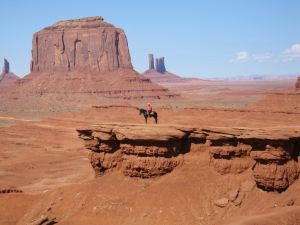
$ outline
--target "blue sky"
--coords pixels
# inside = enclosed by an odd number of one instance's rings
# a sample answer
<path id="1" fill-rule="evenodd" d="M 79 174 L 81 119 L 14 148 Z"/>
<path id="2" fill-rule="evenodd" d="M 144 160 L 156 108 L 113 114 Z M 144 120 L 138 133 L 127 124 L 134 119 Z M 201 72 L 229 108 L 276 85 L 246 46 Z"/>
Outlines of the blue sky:
<path id="1" fill-rule="evenodd" d="M 281 74 L 300 74 L 300 0 L 213 0 L 209 1 L 191 0 L 175 0 L 171 1 L 157 0 L 148 1 L 138 0 L 104 0 L 67 1 L 61 0 L 44 1 L 40 0 L 12 0 L 1 2 L 0 25 L 1 32 L 0 39 L 0 68 L 3 65 L 1 61 L 5 58 L 10 62 L 10 70 L 20 77 L 27 75 L 30 71 L 29 63 L 31 59 L 32 37 L 34 33 L 61 20 L 81 18 L 91 16 L 102 16 L 106 22 L 124 30 L 127 37 L 132 63 L 135 70 L 141 73 L 148 69 L 148 54 L 153 54 L 155 59 L 164 55 L 166 70 L 182 77 L 196 77 L 206 79 L 220 77 Z"/>

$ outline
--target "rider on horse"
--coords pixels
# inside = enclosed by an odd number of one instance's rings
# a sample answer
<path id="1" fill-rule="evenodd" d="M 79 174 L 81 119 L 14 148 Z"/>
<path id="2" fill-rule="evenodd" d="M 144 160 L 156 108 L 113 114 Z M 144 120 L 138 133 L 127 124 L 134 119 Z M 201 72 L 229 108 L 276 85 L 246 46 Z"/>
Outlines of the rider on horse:
<path id="1" fill-rule="evenodd" d="M 148 103 L 147 114 L 148 114 L 148 118 L 150 118 L 150 115 L 152 111 L 152 105 L 151 107 L 150 103 Z"/>

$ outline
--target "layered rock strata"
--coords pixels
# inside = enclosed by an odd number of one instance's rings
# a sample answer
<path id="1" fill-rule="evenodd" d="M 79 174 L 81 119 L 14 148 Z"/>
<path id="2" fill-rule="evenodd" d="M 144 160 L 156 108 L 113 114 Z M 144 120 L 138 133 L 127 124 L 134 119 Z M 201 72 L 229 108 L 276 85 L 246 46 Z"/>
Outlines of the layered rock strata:
<path id="1" fill-rule="evenodd" d="M 272 130 L 237 128 L 205 128 L 186 126 L 152 125 L 129 125 L 107 124 L 100 124 L 89 127 L 77 129 L 79 137 L 84 140 L 85 147 L 90 150 L 89 158 L 95 173 L 96 177 L 101 175 L 105 172 L 119 170 L 127 176 L 147 178 L 160 176 L 172 171 L 177 167 L 183 165 L 187 154 L 195 153 L 202 154 L 208 151 L 210 158 L 210 167 L 222 174 L 233 173 L 240 173 L 252 169 L 255 181 L 257 186 L 265 190 L 273 190 L 282 191 L 288 188 L 298 177 L 297 161 L 300 154 L 300 133 L 296 131 L 292 132 L 285 130 Z"/>
<path id="2" fill-rule="evenodd" d="M 123 30 L 105 22 L 102 17 L 88 17 L 88 18 L 60 21 L 51 26 L 47 27 L 33 35 L 32 48 L 32 59 L 30 65 L 31 73 L 18 81 L 0 94 L 0 101 L 4 103 L 3 107 L 57 107 L 62 106 L 77 107 L 97 105 L 112 99 L 136 100 L 145 99 L 179 99 L 179 95 L 171 92 L 166 88 L 153 83 L 149 79 L 134 71 L 132 66 L 126 37 Z"/>
<path id="3" fill-rule="evenodd" d="M 32 58 L 30 67 L 32 72 L 57 71 L 69 71 L 73 70 L 88 71 L 96 71 L 100 72 L 105 71 L 111 71 L 120 68 L 133 68 L 130 57 L 128 46 L 127 39 L 123 30 L 105 22 L 101 16 L 87 18 L 59 21 L 51 26 L 47 27 L 33 35 L 32 46 Z"/>

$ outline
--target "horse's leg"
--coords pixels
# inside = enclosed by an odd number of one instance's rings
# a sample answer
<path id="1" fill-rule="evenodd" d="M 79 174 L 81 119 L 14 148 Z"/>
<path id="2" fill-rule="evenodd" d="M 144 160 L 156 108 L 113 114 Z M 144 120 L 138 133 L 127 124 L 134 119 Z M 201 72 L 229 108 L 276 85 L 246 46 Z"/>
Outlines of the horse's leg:
<path id="1" fill-rule="evenodd" d="M 153 116 L 155 120 L 156 125 L 157 123 L 157 115 L 153 115 Z"/>
<path id="2" fill-rule="evenodd" d="M 147 116 L 149 115 L 144 115 L 145 121 L 146 125 L 147 123 Z"/>

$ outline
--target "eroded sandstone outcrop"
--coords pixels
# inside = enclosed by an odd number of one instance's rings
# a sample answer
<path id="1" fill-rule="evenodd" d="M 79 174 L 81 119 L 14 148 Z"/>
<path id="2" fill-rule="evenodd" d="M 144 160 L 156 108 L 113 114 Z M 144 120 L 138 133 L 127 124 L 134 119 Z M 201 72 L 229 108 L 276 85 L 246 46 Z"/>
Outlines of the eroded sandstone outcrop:
<path id="1" fill-rule="evenodd" d="M 55 71 L 70 71 L 74 70 L 85 71 L 96 71 L 100 72 L 105 71 L 111 71 L 118 68 L 133 68 L 131 61 L 126 37 L 124 32 L 121 28 L 116 28 L 111 24 L 104 22 L 103 18 L 99 16 L 60 21 L 51 26 L 47 27 L 33 35 L 32 48 L 32 58 L 30 67 L 32 72 Z"/>
<path id="2" fill-rule="evenodd" d="M 149 70 L 154 69 L 155 69 L 154 66 L 154 61 L 153 54 L 149 54 L 148 56 L 149 64 L 149 69 L 148 67 Z"/>
<path id="3" fill-rule="evenodd" d="M 237 128 L 203 128 L 187 126 L 155 125 L 129 125 L 107 124 L 100 124 L 89 127 L 77 129 L 80 138 L 84 140 L 85 147 L 91 150 L 89 158 L 95 172 L 96 177 L 107 171 L 121 170 L 124 175 L 129 176 L 146 178 L 163 175 L 184 164 L 186 154 L 193 153 L 203 154 L 204 152 L 208 152 L 210 156 L 210 166 L 215 170 L 221 174 L 232 173 L 241 173 L 246 170 L 253 170 L 254 178 L 257 186 L 265 190 L 273 190 L 282 191 L 289 187 L 298 177 L 297 161 L 300 154 L 300 133 L 296 131 L 284 130 L 272 130 Z"/>
<path id="4" fill-rule="evenodd" d="M 5 59 L 4 60 L 4 64 L 2 69 L 2 73 L 0 75 L 0 89 L 2 89 L 8 86 L 13 83 L 20 78 L 14 74 L 15 73 L 10 72 L 9 62 Z"/>
<path id="5" fill-rule="evenodd" d="M 298 178 L 297 166 L 296 162 L 299 150 L 299 141 L 292 144 L 289 142 L 277 141 L 273 140 L 272 143 L 273 146 L 267 144 L 264 151 L 259 150 L 251 151 L 250 156 L 257 162 L 253 170 L 256 181 L 258 185 L 268 190 L 271 189 L 284 190 Z M 291 160 L 294 158 L 296 160 Z"/>
<path id="6" fill-rule="evenodd" d="M 4 75 L 8 73 L 9 73 L 10 69 L 9 68 L 9 63 L 4 57 L 4 64 L 2 70 L 2 74 L 0 75 Z"/>
<path id="7" fill-rule="evenodd" d="M 163 74 L 167 71 L 166 70 L 164 61 L 164 57 L 160 57 L 162 58 L 156 58 L 156 71 Z"/>

